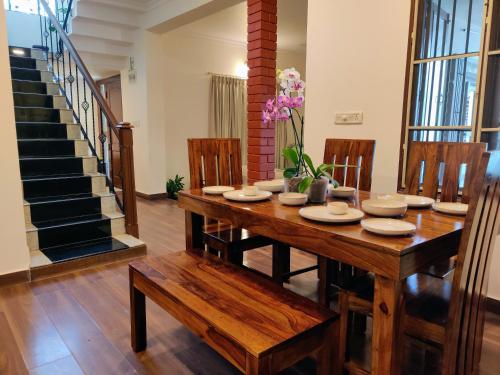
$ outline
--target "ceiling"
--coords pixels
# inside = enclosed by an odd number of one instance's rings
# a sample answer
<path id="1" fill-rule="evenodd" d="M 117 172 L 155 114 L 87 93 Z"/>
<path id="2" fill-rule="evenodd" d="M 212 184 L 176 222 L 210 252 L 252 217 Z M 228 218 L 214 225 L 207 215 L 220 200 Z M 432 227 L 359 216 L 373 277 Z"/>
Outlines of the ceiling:
<path id="1" fill-rule="evenodd" d="M 246 44 L 247 36 L 247 6 L 245 1 L 216 13 L 180 27 L 175 31 L 238 44 Z M 305 52 L 306 44 L 307 18 L 307 0 L 278 0 L 278 49 L 301 52 Z"/>

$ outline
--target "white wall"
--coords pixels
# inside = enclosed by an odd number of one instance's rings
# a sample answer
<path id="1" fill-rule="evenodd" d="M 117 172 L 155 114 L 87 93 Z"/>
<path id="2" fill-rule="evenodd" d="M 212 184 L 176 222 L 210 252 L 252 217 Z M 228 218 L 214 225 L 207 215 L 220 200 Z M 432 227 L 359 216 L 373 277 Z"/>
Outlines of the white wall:
<path id="1" fill-rule="evenodd" d="M 22 13 L 23 12 L 9 11 L 5 11 L 6 16 L 8 40 L 9 45 L 21 47 L 31 47 L 34 45 L 41 45 L 40 20 L 38 15 Z"/>
<path id="2" fill-rule="evenodd" d="M 167 163 L 166 168 L 167 178 L 171 178 L 178 174 L 185 177 L 186 184 L 189 185 L 189 169 L 187 151 L 187 138 L 209 137 L 209 94 L 210 76 L 208 72 L 230 75 L 236 75 L 236 66 L 246 61 L 246 46 L 233 43 L 184 34 L 177 32 L 164 33 L 163 42 L 166 68 L 165 95 L 163 102 L 165 107 L 166 127 L 165 134 Z M 278 68 L 284 68 L 290 66 L 294 66 L 304 72 L 305 67 L 305 54 L 283 51 L 278 51 Z"/>
<path id="3" fill-rule="evenodd" d="M 309 2 L 308 13 L 306 113 L 305 138 L 306 149 L 316 161 L 322 160 L 325 138 L 355 138 L 376 140 L 376 148 L 372 190 L 390 192 L 396 189 L 397 180 L 407 46 L 407 41 L 410 13 L 410 0 L 395 1 L 391 0 L 368 1 L 358 0 L 317 0 Z M 364 112 L 364 125 L 339 126 L 334 124 L 335 112 L 360 110 Z"/>
<path id="4" fill-rule="evenodd" d="M 2 106 L 0 113 L 0 160 L 2 160 L 0 172 L 2 177 L 0 200 L 0 236 L 2 243 L 0 250 L 0 275 L 29 269 L 29 253 L 26 241 L 21 181 L 20 176 L 13 104 L 10 70 L 8 55 L 5 13 L 2 7 L 0 11 L 0 102 Z"/>

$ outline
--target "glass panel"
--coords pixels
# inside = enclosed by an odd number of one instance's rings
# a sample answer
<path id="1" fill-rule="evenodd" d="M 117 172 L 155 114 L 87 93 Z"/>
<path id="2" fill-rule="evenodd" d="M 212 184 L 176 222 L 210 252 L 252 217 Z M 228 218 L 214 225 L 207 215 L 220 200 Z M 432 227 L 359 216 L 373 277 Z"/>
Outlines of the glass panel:
<path id="1" fill-rule="evenodd" d="M 483 132 L 481 136 L 481 142 L 483 142 L 487 143 L 487 147 L 488 151 L 500 151 L 500 132 Z"/>
<path id="2" fill-rule="evenodd" d="M 24 13 L 33 14 L 39 14 L 38 5 L 38 0 L 4 0 L 4 8 L 11 11 L 16 11 Z M 55 7 L 55 0 L 47 0 L 49 5 L 54 11 Z M 43 7 L 40 5 L 41 9 Z"/>
<path id="3" fill-rule="evenodd" d="M 488 64 L 488 77 L 486 81 L 487 83 L 484 101 L 484 107 L 483 128 L 495 128 L 500 127 L 500 56 L 490 56 Z"/>
<path id="4" fill-rule="evenodd" d="M 455 130 L 443 131 L 439 131 L 415 130 L 411 130 L 409 136 L 409 141 L 419 141 L 430 142 L 434 141 L 453 142 L 471 142 L 472 138 L 471 135 L 471 131 L 461 131 Z"/>
<path id="5" fill-rule="evenodd" d="M 491 27 L 492 27 L 491 34 L 491 39 L 490 50 L 500 50 L 500 22 L 492 22 Z M 491 20 L 500 20 L 500 0 L 495 0 L 493 12 Z"/>
<path id="6" fill-rule="evenodd" d="M 459 126 L 472 124 L 479 57 L 472 57 L 463 59 L 455 59 L 418 64 L 415 69 L 411 124 L 417 126 Z"/>
<path id="7" fill-rule="evenodd" d="M 420 25 L 421 34 L 417 45 L 419 46 L 417 56 L 420 59 L 430 58 L 455 54 L 461 54 L 479 51 L 484 7 L 483 6 L 483 0 L 421 0 L 420 5 Z"/>

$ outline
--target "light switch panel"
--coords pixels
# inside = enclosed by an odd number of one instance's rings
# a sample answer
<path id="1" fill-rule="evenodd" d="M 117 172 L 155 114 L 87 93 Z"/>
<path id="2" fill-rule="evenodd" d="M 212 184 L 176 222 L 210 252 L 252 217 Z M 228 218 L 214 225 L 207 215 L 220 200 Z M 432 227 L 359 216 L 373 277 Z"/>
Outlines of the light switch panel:
<path id="1" fill-rule="evenodd" d="M 346 112 L 344 113 L 336 113 L 335 118 L 335 124 L 344 125 L 358 124 L 362 124 L 363 122 L 363 112 Z"/>

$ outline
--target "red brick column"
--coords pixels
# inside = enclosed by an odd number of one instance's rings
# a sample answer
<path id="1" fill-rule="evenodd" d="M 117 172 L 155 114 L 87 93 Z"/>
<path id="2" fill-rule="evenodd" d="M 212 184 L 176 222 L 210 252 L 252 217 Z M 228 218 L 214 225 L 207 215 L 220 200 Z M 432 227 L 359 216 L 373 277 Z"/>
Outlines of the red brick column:
<path id="1" fill-rule="evenodd" d="M 265 101 L 276 94 L 276 61 L 277 39 L 277 0 L 247 0 L 248 10 L 248 41 L 247 45 L 248 53 L 247 57 L 249 70 L 248 89 L 248 176 L 249 182 L 274 178 L 275 156 L 275 124 L 264 125 L 261 119 Z"/>

